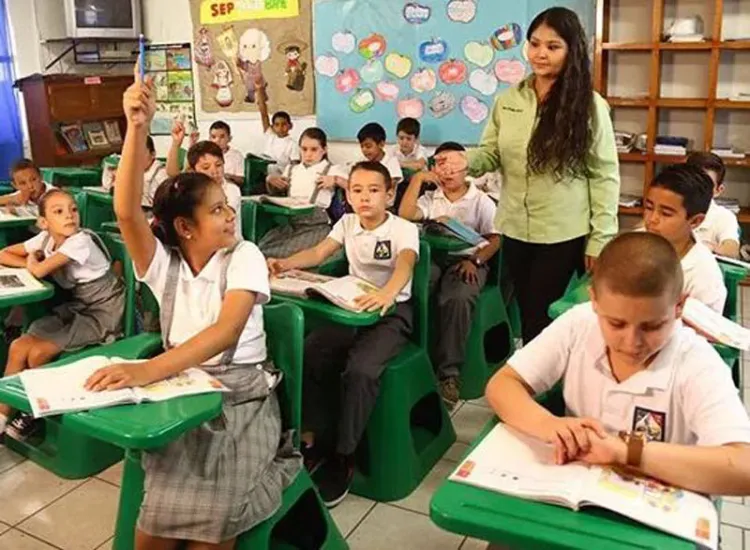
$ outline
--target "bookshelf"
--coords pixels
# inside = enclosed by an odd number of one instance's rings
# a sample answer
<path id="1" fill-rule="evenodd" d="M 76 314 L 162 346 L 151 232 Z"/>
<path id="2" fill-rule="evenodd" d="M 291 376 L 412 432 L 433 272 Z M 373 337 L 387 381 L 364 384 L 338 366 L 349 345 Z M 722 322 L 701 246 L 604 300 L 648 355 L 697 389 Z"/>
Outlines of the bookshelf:
<path id="1" fill-rule="evenodd" d="M 750 112 L 750 101 L 736 101 L 728 97 L 720 82 L 723 66 L 735 55 L 750 56 L 750 39 L 731 39 L 732 30 L 724 28 L 726 14 L 750 14 L 750 0 L 597 0 L 597 15 L 594 54 L 594 83 L 596 90 L 604 96 L 613 110 L 616 129 L 637 133 L 645 133 L 647 137 L 647 151 L 643 153 L 637 151 L 619 154 L 622 174 L 627 173 L 631 180 L 637 176 L 641 193 L 645 194 L 648 185 L 661 165 L 683 162 L 685 157 L 654 154 L 656 136 L 663 133 L 659 128 L 673 126 L 680 129 L 690 128 L 693 150 L 709 150 L 713 147 L 731 145 L 720 141 L 718 126 L 723 125 L 737 113 L 746 118 Z M 704 18 L 704 42 L 664 42 L 665 18 L 685 17 L 694 14 Z M 723 159 L 728 168 L 743 170 L 742 179 L 750 179 L 750 155 L 742 159 Z M 642 208 L 620 208 L 620 215 L 633 216 L 642 215 Z M 741 223 L 750 223 L 750 207 L 742 208 L 739 218 Z M 613 72 L 619 73 L 626 86 L 613 86 Z M 618 127 L 618 116 L 621 112 L 629 122 L 629 127 Z M 622 94 L 622 87 L 630 89 L 630 93 Z M 669 134 L 686 135 L 678 130 Z M 675 91 L 691 89 L 679 95 Z M 743 24 L 735 25 L 742 31 Z"/>

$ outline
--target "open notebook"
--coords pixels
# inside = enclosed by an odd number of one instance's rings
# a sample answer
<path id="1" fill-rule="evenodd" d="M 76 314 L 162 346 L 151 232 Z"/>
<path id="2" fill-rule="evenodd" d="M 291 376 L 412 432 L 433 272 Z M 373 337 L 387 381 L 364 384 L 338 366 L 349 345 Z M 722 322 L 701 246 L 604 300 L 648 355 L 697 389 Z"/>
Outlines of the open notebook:
<path id="1" fill-rule="evenodd" d="M 360 296 L 378 291 L 377 287 L 360 278 L 350 275 L 344 277 L 336 278 L 300 270 L 291 270 L 270 278 L 270 284 L 272 293 L 286 294 L 304 298 L 323 298 L 344 309 L 355 312 L 359 311 L 359 306 L 355 303 L 355 299 Z"/>
<path id="2" fill-rule="evenodd" d="M 33 414 L 37 418 L 65 413 L 108 407 L 115 405 L 162 401 L 178 397 L 214 392 L 225 392 L 230 391 L 215 378 L 198 368 L 190 368 L 170 378 L 142 387 L 100 392 L 91 392 L 84 389 L 85 383 L 89 376 L 100 368 L 119 363 L 138 363 L 144 361 L 128 361 L 116 357 L 92 356 L 67 365 L 54 368 L 43 368 L 24 371 L 19 375 L 25 389 Z"/>
<path id="3" fill-rule="evenodd" d="M 0 270 L 0 297 L 21 295 L 25 293 L 38 291 L 44 289 L 44 285 L 37 279 L 25 268 L 10 268 L 2 267 Z"/>
<path id="4" fill-rule="evenodd" d="M 498 423 L 450 476 L 451 480 L 526 499 L 540 501 L 577 510 L 585 506 L 596 506 L 605 508 L 657 529 L 713 549 L 718 548 L 718 514 L 710 499 L 695 493 L 665 485 L 657 481 L 627 474 L 622 471 L 576 463 L 560 466 L 554 464 L 554 447 Z"/>

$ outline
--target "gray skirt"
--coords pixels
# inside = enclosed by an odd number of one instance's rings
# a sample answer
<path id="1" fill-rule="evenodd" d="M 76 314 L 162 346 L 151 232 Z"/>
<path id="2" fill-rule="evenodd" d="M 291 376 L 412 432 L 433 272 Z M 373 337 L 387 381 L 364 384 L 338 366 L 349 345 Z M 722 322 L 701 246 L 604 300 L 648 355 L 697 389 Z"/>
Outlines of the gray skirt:
<path id="1" fill-rule="evenodd" d="M 300 251 L 313 247 L 325 239 L 331 231 L 330 222 L 328 216 L 324 210 L 318 208 L 310 215 L 293 217 L 287 225 L 274 227 L 270 230 L 260 239 L 258 246 L 264 256 L 274 258 L 287 258 Z"/>
<path id="2" fill-rule="evenodd" d="M 75 351 L 90 345 L 108 344 L 114 341 L 122 334 L 125 303 L 125 287 L 122 280 L 110 270 L 103 276 L 93 281 L 76 285 L 72 290 L 72 298 L 53 309 L 52 314 L 41 318 L 31 323 L 28 333 L 41 339 L 52 342 L 64 351 Z"/>
<path id="3" fill-rule="evenodd" d="M 247 396 L 246 389 L 226 394 L 221 415 L 189 432 L 164 448 L 143 454 L 142 463 L 145 471 L 144 496 L 138 520 L 138 529 L 153 536 L 171 539 L 205 542 L 215 544 L 234 538 L 272 516 L 280 508 L 283 489 L 292 483 L 301 467 L 301 457 L 289 443 L 284 445 L 279 404 L 276 394 L 265 386 L 265 397 Z M 202 367 L 231 388 L 237 388 L 237 380 L 252 378 L 257 367 L 249 365 L 230 365 L 228 369 L 220 367 Z M 251 399 L 245 402 L 239 393 Z"/>

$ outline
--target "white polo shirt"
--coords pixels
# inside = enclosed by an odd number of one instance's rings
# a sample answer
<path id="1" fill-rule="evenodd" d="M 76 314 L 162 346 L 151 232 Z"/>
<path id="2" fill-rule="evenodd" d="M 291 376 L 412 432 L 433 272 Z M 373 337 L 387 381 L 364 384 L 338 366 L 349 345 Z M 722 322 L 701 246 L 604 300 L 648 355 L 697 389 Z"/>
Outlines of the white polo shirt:
<path id="1" fill-rule="evenodd" d="M 230 148 L 223 154 L 224 160 L 224 171 L 227 175 L 244 178 L 244 155 L 236 149 Z"/>
<path id="2" fill-rule="evenodd" d="M 168 178 L 168 175 L 165 168 L 160 161 L 154 160 L 144 174 L 144 179 L 141 206 L 150 208 L 153 207 L 153 202 L 156 191 L 161 184 Z"/>
<path id="3" fill-rule="evenodd" d="M 274 160 L 282 167 L 287 165 L 296 160 L 299 160 L 299 150 L 297 142 L 289 135 L 283 138 L 278 137 L 270 127 L 264 134 L 265 141 L 263 154 L 268 157 Z"/>
<path id="4" fill-rule="evenodd" d="M 719 205 L 712 200 L 703 223 L 694 231 L 696 238 L 705 244 L 711 249 L 715 249 L 723 242 L 728 240 L 739 242 L 739 238 L 740 232 L 737 217 L 728 209 Z"/>
<path id="5" fill-rule="evenodd" d="M 44 185 L 44 189 L 42 193 L 39 198 L 43 197 L 45 193 L 46 193 L 52 189 L 56 188 L 57 187 L 53 185 L 46 182 L 47 181 L 42 181 L 43 185 Z M 7 196 L 14 197 L 20 197 L 21 193 L 20 191 L 16 191 L 12 193 Z M 35 204 L 38 204 L 38 201 L 36 201 Z M 33 202 L 35 201 L 31 201 L 29 202 Z"/>
<path id="6" fill-rule="evenodd" d="M 27 253 L 31 254 L 42 249 L 45 259 L 58 252 L 70 258 L 69 262 L 60 269 L 53 272 L 52 277 L 62 288 L 71 289 L 78 284 L 94 281 L 105 275 L 110 268 L 110 263 L 105 254 L 87 233 L 81 231 L 67 238 L 58 249 L 54 249 L 54 242 L 47 231 L 41 231 L 39 234 L 24 242 L 24 247 Z M 47 240 L 46 246 L 42 248 L 45 240 Z"/>
<path id="7" fill-rule="evenodd" d="M 412 162 L 428 158 L 426 149 L 420 144 L 416 143 L 412 151 L 408 154 L 404 154 L 401 150 L 398 144 L 393 145 L 388 148 L 387 151 L 389 155 L 396 158 L 399 163 L 408 162 Z"/>
<path id="8" fill-rule="evenodd" d="M 287 165 L 283 172 L 283 176 L 289 178 L 290 182 L 289 192 L 289 196 L 302 198 L 309 201 L 317 187 L 316 180 L 324 171 L 329 175 L 337 175 L 331 172 L 332 166 L 328 160 L 324 159 L 319 162 L 312 165 L 307 166 L 303 163 Z M 322 208 L 329 208 L 333 197 L 333 189 L 321 189 L 318 193 L 315 204 Z"/>
<path id="9" fill-rule="evenodd" d="M 719 313 L 723 313 L 727 292 L 723 279 L 723 275 L 716 259 L 711 251 L 700 242 L 696 242 L 681 261 L 684 277 L 684 291 L 691 297 L 702 302 Z"/>
<path id="10" fill-rule="evenodd" d="M 242 208 L 242 198 L 240 188 L 235 184 L 224 180 L 222 187 L 227 198 L 227 202 L 230 207 L 234 209 L 236 215 L 235 226 L 235 234 L 237 238 L 241 240 L 243 239 L 241 214 Z"/>
<path id="11" fill-rule="evenodd" d="M 685 445 L 716 446 L 731 443 L 750 443 L 750 421 L 731 379 L 730 370 L 707 341 L 678 321 L 669 340 L 648 368 L 619 383 L 613 377 L 606 353 L 606 347 L 591 303 L 574 307 L 556 320 L 536 338 L 513 355 L 508 363 L 537 394 L 551 389 L 559 380 L 563 380 L 565 405 L 569 416 L 594 418 L 600 420 L 609 432 L 644 431 L 650 440 Z"/>
<path id="12" fill-rule="evenodd" d="M 468 189 L 464 195 L 455 201 L 450 201 L 445 195 L 442 188 L 425 192 L 417 201 L 417 206 L 422 215 L 423 219 L 436 219 L 443 216 L 455 219 L 482 235 L 500 234 L 499 230 L 495 229 L 494 220 L 497 207 L 490 197 L 471 183 L 467 183 Z"/>
<path id="13" fill-rule="evenodd" d="M 387 284 L 394 272 L 397 257 L 403 250 L 412 250 L 419 255 L 419 234 L 417 226 L 408 221 L 388 213 L 386 221 L 371 232 L 361 226 L 359 218 L 356 214 L 345 214 L 334 226 L 328 237 L 344 246 L 349 266 L 349 274 L 364 279 L 381 288 Z M 396 302 L 405 302 L 411 298 L 412 278 L 396 296 Z"/>
<path id="14" fill-rule="evenodd" d="M 222 260 L 226 254 L 226 249 L 215 253 L 200 273 L 194 275 L 188 264 L 181 258 L 172 324 L 168 340 L 170 345 L 177 347 L 217 321 L 221 310 L 222 300 L 219 284 Z M 243 240 L 235 248 L 228 267 L 226 291 L 244 290 L 256 293 L 256 302 L 238 341 L 234 361 L 238 363 L 257 363 L 266 360 L 266 338 L 264 330 L 262 305 L 268 302 L 270 298 L 268 271 L 265 259 L 255 244 Z M 148 285 L 161 307 L 165 289 L 170 255 L 166 247 L 157 239 L 154 256 L 145 274 L 140 280 Z M 210 365 L 218 364 L 222 354 L 218 354 L 203 364 Z"/>

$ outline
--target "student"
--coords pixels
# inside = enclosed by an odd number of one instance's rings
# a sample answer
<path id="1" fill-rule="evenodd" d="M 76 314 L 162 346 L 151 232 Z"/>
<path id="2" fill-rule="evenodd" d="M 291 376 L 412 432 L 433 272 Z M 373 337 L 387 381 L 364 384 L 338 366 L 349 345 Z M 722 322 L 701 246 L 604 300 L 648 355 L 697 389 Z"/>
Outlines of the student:
<path id="1" fill-rule="evenodd" d="M 150 209 L 153 205 L 153 199 L 158 188 L 168 177 L 165 166 L 158 160 L 157 161 L 153 138 L 149 135 L 146 139 L 146 157 L 144 177 L 143 193 L 141 203 L 142 207 Z"/>
<path id="2" fill-rule="evenodd" d="M 197 172 L 182 173 L 159 187 L 153 209 L 159 222 L 155 237 L 140 206 L 142 158 L 137 152 L 144 146 L 146 133 L 155 110 L 155 94 L 151 83 L 143 84 L 136 71 L 135 82 L 124 94 L 124 109 L 128 125 L 115 189 L 114 208 L 125 244 L 135 266 L 136 276 L 148 285 L 160 305 L 165 352 L 143 363 L 110 366 L 95 372 L 85 386 L 94 391 L 146 385 L 198 365 L 233 391 L 223 395 L 222 414 L 190 431 L 166 446 L 144 454 L 145 491 L 139 514 L 135 539 L 135 548 L 175 548 L 185 542 L 188 548 L 223 550 L 234 547 L 234 538 L 270 517 L 280 507 L 282 490 L 299 471 L 299 457 L 281 455 L 281 416 L 275 390 L 280 378 L 267 357 L 262 306 L 270 297 L 268 274 L 263 257 L 253 243 L 235 240 L 235 214 L 217 180 Z"/>
<path id="3" fill-rule="evenodd" d="M 721 495 L 750 495 L 750 421 L 731 379 L 730 371 L 709 343 L 680 321 L 685 298 L 679 258 L 673 246 L 660 236 L 639 232 L 621 234 L 603 249 L 593 273 L 592 302 L 575 307 L 553 322 L 541 335 L 516 352 L 487 385 L 486 397 L 501 420 L 514 428 L 554 445 L 557 463 L 562 464 L 578 460 L 593 464 L 627 466 L 676 486 L 701 493 Z M 552 388 L 562 381 L 567 417 L 555 417 L 531 398 Z"/>
<path id="4" fill-rule="evenodd" d="M 459 398 L 460 389 L 459 382 L 460 369 L 464 362 L 466 345 L 473 317 L 474 305 L 479 294 L 486 283 L 489 272 L 488 263 L 500 248 L 500 235 L 493 225 L 497 207 L 492 200 L 467 180 L 467 163 L 464 156 L 465 148 L 456 142 L 445 142 L 435 150 L 435 170 L 419 172 L 412 177 L 401 203 L 399 211 L 400 216 L 412 221 L 433 220 L 445 217 L 454 218 L 485 237 L 489 244 L 480 248 L 471 248 L 456 255 L 451 255 L 443 265 L 432 264 L 431 285 L 439 285 L 437 291 L 438 339 L 435 352 L 437 373 L 442 397 L 449 409 L 454 408 Z M 438 184 L 438 189 L 419 196 L 422 185 L 427 182 Z"/>
<path id="5" fill-rule="evenodd" d="M 224 159 L 224 166 L 225 178 L 229 181 L 241 187 L 244 183 L 244 157 L 241 152 L 230 147 L 232 136 L 230 126 L 223 121 L 215 121 L 210 127 L 209 140 L 217 145 L 221 148 Z"/>
<path id="6" fill-rule="evenodd" d="M 740 240 L 739 242 L 740 231 L 737 217 L 731 211 L 712 200 L 703 222 L 695 231 L 696 237 L 712 251 L 716 254 L 733 258 L 739 258 Z M 686 163 L 703 169 L 713 182 L 713 198 L 718 197 L 725 189 L 724 181 L 726 170 L 724 163 L 720 157 L 712 153 L 694 152 L 688 156 Z"/>
<path id="7" fill-rule="evenodd" d="M 191 146 L 187 154 L 187 171 L 197 172 L 207 175 L 221 185 L 228 199 L 230 207 L 234 209 L 237 218 L 235 226 L 236 237 L 242 240 L 241 207 L 242 198 L 240 189 L 235 185 L 226 181 L 224 171 L 223 153 L 218 145 L 210 141 L 199 141 Z M 169 177 L 175 177 L 181 172 L 178 168 L 177 156 L 181 145 L 180 135 L 173 132 L 173 142 L 168 154 L 167 165 L 167 170 Z M 184 132 L 181 138 L 184 139 Z"/>
<path id="8" fill-rule="evenodd" d="M 403 178 L 403 174 L 398 160 L 394 157 L 385 149 L 386 145 L 386 133 L 384 128 L 379 124 L 375 122 L 371 122 L 364 125 L 358 132 L 357 137 L 364 160 L 375 162 L 379 162 L 385 166 L 390 175 L 395 190 Z M 389 206 L 393 206 L 393 200 L 392 198 Z"/>
<path id="9" fill-rule="evenodd" d="M 38 204 L 45 192 L 55 188 L 54 186 L 43 181 L 40 170 L 32 160 L 26 159 L 21 159 L 11 166 L 11 185 L 17 191 L 0 197 L 0 206 L 21 206 L 29 203 Z"/>
<path id="10" fill-rule="evenodd" d="M 287 112 L 279 111 L 269 118 L 265 86 L 257 86 L 256 93 L 258 101 L 258 107 L 261 117 L 265 139 L 263 155 L 275 161 L 277 165 L 277 172 L 282 170 L 292 162 L 300 159 L 299 150 L 297 144 L 289 133 L 293 127 L 291 117 Z"/>
<path id="11" fill-rule="evenodd" d="M 691 297 L 702 302 L 719 313 L 722 313 L 727 295 L 721 271 L 715 258 L 708 248 L 696 240 L 693 232 L 703 221 L 710 204 L 713 191 L 713 185 L 710 179 L 700 168 L 686 164 L 668 166 L 651 183 L 644 201 L 644 219 L 646 231 L 663 236 L 672 244 L 681 260 L 684 275 L 685 293 Z"/>
<path id="12" fill-rule="evenodd" d="M 370 281 L 381 289 L 377 292 L 361 296 L 357 301 L 363 311 L 380 311 L 382 319 L 373 326 L 357 330 L 337 325 L 323 327 L 310 334 L 305 343 L 303 415 L 306 462 L 311 471 L 320 466 L 316 479 L 322 499 L 330 508 L 341 502 L 348 493 L 353 474 L 354 455 L 378 396 L 379 380 L 387 362 L 398 354 L 408 340 L 412 331 L 412 307 L 410 302 L 413 270 L 418 258 L 419 238 L 416 226 L 388 212 L 386 207 L 394 192 L 388 170 L 379 162 L 363 161 L 352 168 L 346 197 L 356 213 L 344 215 L 324 241 L 287 259 L 268 259 L 271 272 L 276 274 L 292 269 L 302 269 L 318 265 L 344 247 L 349 264 L 350 274 Z M 332 404 L 329 396 L 331 388 L 340 388 L 340 399 Z M 327 415 L 331 408 L 337 409 L 336 414 Z M 393 313 L 385 314 L 395 304 Z"/>
<path id="13" fill-rule="evenodd" d="M 125 302 L 125 288 L 122 280 L 111 271 L 111 258 L 96 234 L 80 229 L 80 219 L 75 199 L 68 193 L 60 189 L 54 189 L 45 193 L 39 202 L 39 225 L 42 231 L 26 242 L 12 245 L 0 251 L 0 265 L 27 268 L 37 279 L 51 276 L 57 284 L 70 294 L 70 298 L 48 315 L 33 322 L 27 332 L 11 343 L 5 371 L 5 377 L 48 363 L 64 351 L 74 351 L 90 345 L 112 342 L 122 331 L 122 319 Z M 23 412 L 13 420 L 6 431 L 13 437 L 22 441 L 30 436 L 43 424 Z M 0 431 L 4 430 L 11 409 L 8 405 L 0 404 Z"/>
<path id="14" fill-rule="evenodd" d="M 400 120 L 397 125 L 397 144 L 390 148 L 389 154 L 397 159 L 402 169 L 417 171 L 425 169 L 427 165 L 427 155 L 426 151 L 419 141 L 421 126 L 417 119 L 407 117 Z"/>

